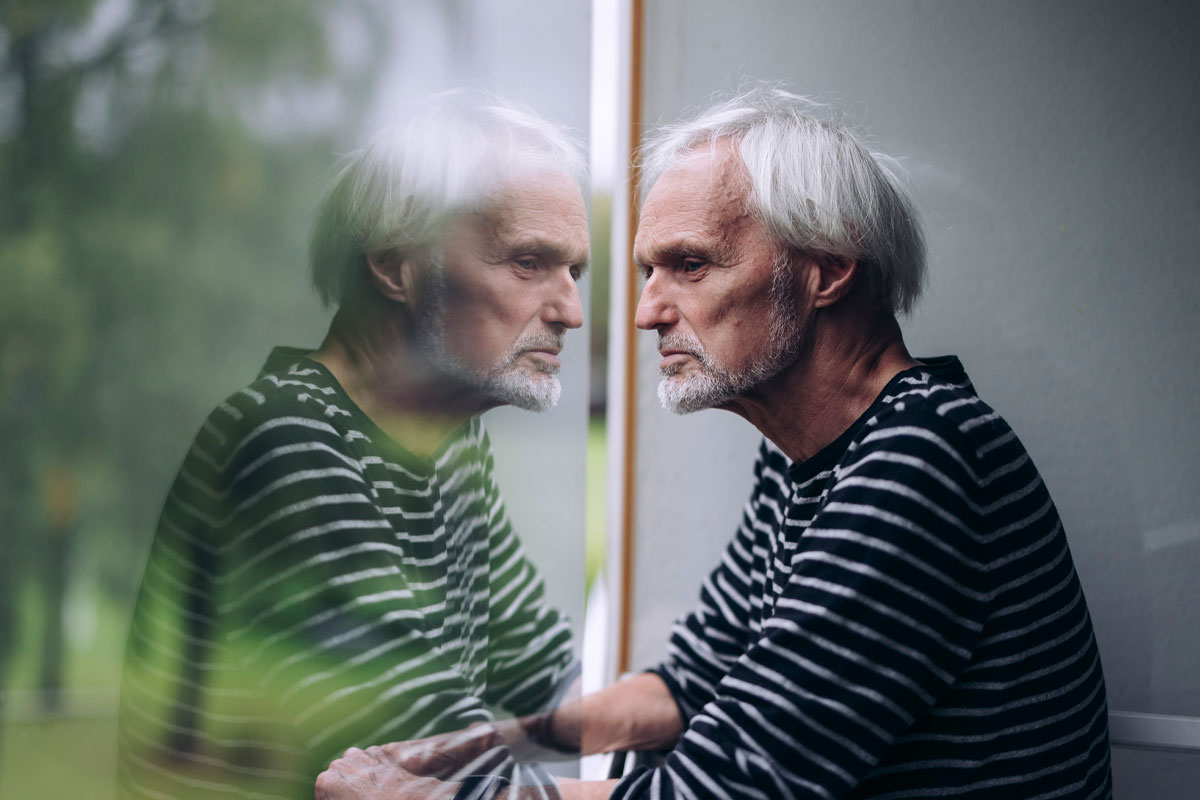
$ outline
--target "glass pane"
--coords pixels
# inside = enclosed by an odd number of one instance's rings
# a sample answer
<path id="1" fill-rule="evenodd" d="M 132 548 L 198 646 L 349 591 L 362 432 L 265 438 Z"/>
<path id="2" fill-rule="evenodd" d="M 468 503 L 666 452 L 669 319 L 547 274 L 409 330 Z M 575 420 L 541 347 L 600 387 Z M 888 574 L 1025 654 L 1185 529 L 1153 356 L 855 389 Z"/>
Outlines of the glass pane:
<path id="1" fill-rule="evenodd" d="M 0 566 L 0 796 L 107 798 L 115 793 L 118 697 L 131 613 L 141 584 L 139 649 L 155 678 L 143 683 L 122 748 L 166 745 L 121 776 L 125 786 L 184 795 L 237 774 L 262 787 L 295 770 L 298 797 L 311 797 L 317 754 L 445 730 L 450 724 L 526 711 L 567 686 L 576 669 L 584 602 L 584 484 L 588 399 L 588 276 L 577 283 L 567 269 L 587 260 L 586 182 L 554 184 L 580 212 L 553 243 L 579 245 L 568 254 L 542 253 L 549 288 L 494 297 L 471 295 L 454 279 L 468 236 L 435 240 L 448 284 L 439 323 L 447 373 L 420 388 L 458 387 L 433 415 L 378 414 L 346 372 L 304 357 L 322 344 L 333 317 L 309 286 L 308 241 L 319 200 L 340 156 L 362 147 L 383 127 L 403 123 L 440 101 L 429 97 L 460 86 L 484 87 L 582 142 L 588 129 L 589 11 L 588 2 L 418 2 L 145 4 L 86 0 L 72 4 L 15 3 L 0 18 L 0 275 L 0 532 L 7 552 Z M 329 489 L 296 489 L 273 516 L 211 547 L 186 526 L 149 558 L 162 509 L 169 493 L 201 518 L 197 497 L 227 516 L 209 521 L 228 533 L 255 498 L 238 496 L 236 475 L 263 475 L 265 492 L 339 468 L 388 519 L 397 544 L 345 533 L 355 545 L 309 547 L 303 569 L 289 544 L 375 524 L 305 508 L 283 542 L 270 534 L 295 508 L 353 502 Z M 327 455 L 275 473 L 223 451 L 241 471 L 205 463 L 227 432 L 258 413 L 255 392 L 243 393 L 277 344 L 299 348 L 268 369 L 279 381 L 304 383 L 317 402 L 288 395 L 307 409 L 327 407 L 334 443 L 280 440 L 270 453 Z M 516 160 L 502 176 L 469 175 L 473 196 L 433 223 L 439 233 L 477 213 L 490 234 L 513 222 L 502 189 L 529 191 L 566 163 Z M 408 663 L 440 663 L 464 696 L 441 718 L 436 693 L 400 686 L 427 675 Z M 390 555 L 309 579 L 303 571 L 359 544 Z M 540 404 L 558 361 L 561 401 L 543 413 L 496 406 L 472 426 L 471 411 L 500 403 Z M 399 445 L 402 452 L 361 450 L 356 435 Z M 298 696 L 309 704 L 299 723 L 279 710 Z M 243 631 L 221 627 L 235 611 L 248 623 Z M 321 669 L 304 667 L 307 650 L 322 652 Z M 373 639 L 352 625 L 376 626 L 392 625 Z M 533 287 L 516 260 L 506 274 Z M 443 143 L 451 167 L 464 145 Z M 236 589 L 198 591 L 193 579 Z M 497 396 L 500 372 L 517 388 Z M 305 758 L 279 755 L 289 741 Z M 288 690 L 264 690 L 283 675 Z M 317 431 L 319 414 L 301 424 Z"/>

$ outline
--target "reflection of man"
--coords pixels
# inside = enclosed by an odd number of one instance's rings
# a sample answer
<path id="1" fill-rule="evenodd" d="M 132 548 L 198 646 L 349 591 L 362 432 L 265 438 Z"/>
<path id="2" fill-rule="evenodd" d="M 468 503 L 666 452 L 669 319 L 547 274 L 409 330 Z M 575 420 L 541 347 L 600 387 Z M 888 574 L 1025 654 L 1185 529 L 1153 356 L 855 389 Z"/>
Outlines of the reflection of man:
<path id="1" fill-rule="evenodd" d="M 646 194 L 634 254 L 646 278 L 636 324 L 659 334 L 662 403 L 678 413 L 719 406 L 744 416 L 765 435 L 755 467 L 756 485 L 737 534 L 703 586 L 698 607 L 672 631 L 668 659 L 661 667 L 558 709 L 541 728 L 552 742 L 590 752 L 627 748 L 672 748 L 661 767 L 636 771 L 620 782 L 564 785 L 563 797 L 1096 798 L 1112 796 L 1104 682 L 1088 612 L 1056 510 L 1034 466 L 1010 427 L 977 397 L 956 358 L 914 360 L 904 347 L 895 314 L 910 307 L 920 288 L 925 250 L 913 207 L 882 157 L 869 153 L 847 128 L 815 119 L 811 105 L 782 91 L 758 87 L 658 135 L 645 149 Z M 363 775 L 396 781 L 392 759 L 412 771 L 421 764 L 402 747 L 346 754 L 318 783 L 328 797 L 384 797 L 366 790 Z"/>
<path id="2" fill-rule="evenodd" d="M 576 282 L 587 265 L 588 236 L 580 149 L 559 130 L 532 115 L 499 103 L 458 107 L 448 102 L 385 134 L 348 160 L 320 206 L 311 242 L 313 281 L 322 298 L 339 309 L 319 350 L 277 349 L 256 381 L 221 404 L 205 422 L 170 491 L 144 576 L 132 626 L 122 695 L 120 787 L 124 797 L 311 797 L 315 773 L 349 745 L 419 737 L 491 719 L 494 710 L 527 715 L 554 699 L 575 673 L 568 626 L 544 601 L 542 582 L 513 534 L 493 476 L 492 456 L 477 414 L 500 403 L 545 410 L 559 399 L 558 359 L 566 330 L 583 324 Z"/>

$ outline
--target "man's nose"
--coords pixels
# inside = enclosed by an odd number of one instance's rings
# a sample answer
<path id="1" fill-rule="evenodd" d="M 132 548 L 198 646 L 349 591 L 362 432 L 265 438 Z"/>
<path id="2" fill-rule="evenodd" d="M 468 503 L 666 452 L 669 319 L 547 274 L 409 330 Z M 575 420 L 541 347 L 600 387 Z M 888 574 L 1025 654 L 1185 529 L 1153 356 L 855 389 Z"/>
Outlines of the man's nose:
<path id="1" fill-rule="evenodd" d="M 547 323 L 558 324 L 570 329 L 580 328 L 583 324 L 583 315 L 582 304 L 577 284 L 574 278 L 567 274 L 565 280 L 561 279 L 557 282 L 554 288 L 554 294 L 544 308 L 543 319 Z"/>
<path id="2" fill-rule="evenodd" d="M 635 314 L 635 324 L 637 328 L 644 330 L 652 330 L 662 326 L 669 326 L 678 321 L 678 315 L 674 307 L 669 301 L 663 288 L 659 283 L 659 277 L 657 273 L 650 275 L 643 286 Z"/>

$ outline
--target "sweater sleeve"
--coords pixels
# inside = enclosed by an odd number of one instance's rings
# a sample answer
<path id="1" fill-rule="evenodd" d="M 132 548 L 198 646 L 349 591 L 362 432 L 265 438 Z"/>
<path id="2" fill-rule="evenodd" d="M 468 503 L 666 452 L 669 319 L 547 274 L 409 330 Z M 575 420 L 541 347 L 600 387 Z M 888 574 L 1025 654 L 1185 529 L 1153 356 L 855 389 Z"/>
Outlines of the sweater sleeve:
<path id="1" fill-rule="evenodd" d="M 468 692 L 465 680 L 441 655 L 427 634 L 430 624 L 425 608 L 433 602 L 410 566 L 415 559 L 410 550 L 432 525 L 418 510 L 399 529 L 383 513 L 377 487 L 371 483 L 337 427 L 309 413 L 289 414 L 277 408 L 271 416 L 253 424 L 227 469 L 230 512 L 223 538 L 224 565 L 217 579 L 220 615 L 226 620 L 228 645 L 238 652 L 239 662 L 302 737 L 306 748 L 319 760 L 339 755 L 346 747 L 417 735 Z M 397 472 L 391 478 L 402 491 L 408 479 L 417 492 L 424 482 Z"/>
<path id="2" fill-rule="evenodd" d="M 968 663 L 984 622 L 988 580 L 976 513 L 977 479 L 955 431 L 932 412 L 922 410 L 886 416 L 852 448 L 836 471 L 828 496 L 790 558 L 780 562 L 789 573 L 759 636 L 718 682 L 713 698 L 695 717 L 663 767 L 632 774 L 619 785 L 612 797 L 845 797 L 867 775 L 893 741 L 928 709 Z"/>
<path id="3" fill-rule="evenodd" d="M 223 404 L 210 416 L 184 463 L 165 504 L 135 612 L 122 699 L 122 796 L 224 796 L 221 792 L 291 797 L 310 795 L 316 773 L 346 748 L 411 737 L 467 693 L 461 674 L 448 667 L 424 638 L 421 606 L 401 566 L 405 546 L 375 502 L 374 491 L 338 428 L 303 402 L 278 399 L 261 407 L 250 393 Z"/>

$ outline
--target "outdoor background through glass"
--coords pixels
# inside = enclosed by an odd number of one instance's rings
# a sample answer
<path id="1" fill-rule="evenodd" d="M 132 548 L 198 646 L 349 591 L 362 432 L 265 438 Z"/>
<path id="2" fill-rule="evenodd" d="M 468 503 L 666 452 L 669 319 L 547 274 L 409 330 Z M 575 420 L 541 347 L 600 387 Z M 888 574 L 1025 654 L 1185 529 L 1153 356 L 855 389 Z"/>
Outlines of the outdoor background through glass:
<path id="1" fill-rule="evenodd" d="M 0 7 L 0 471 L 0 797 L 108 798 L 114 795 L 116 701 L 130 608 L 164 495 L 195 432 L 216 402 L 253 379 L 272 345 L 317 346 L 330 321 L 307 285 L 306 241 L 315 205 L 336 158 L 388 123 L 403 121 L 428 94 L 460 85 L 484 86 L 584 135 L 588 129 L 589 11 L 587 2 L 522 2 L 499 8 L 480 0 L 348 3 L 119 0 L 14 0 Z M 542 416 L 505 408 L 486 414 L 502 490 L 517 531 L 547 580 L 549 600 L 570 616 L 578 639 L 584 615 L 584 507 L 601 508 L 585 500 L 585 442 L 603 443 L 602 427 L 588 432 L 588 327 L 567 333 L 561 406 Z"/>

